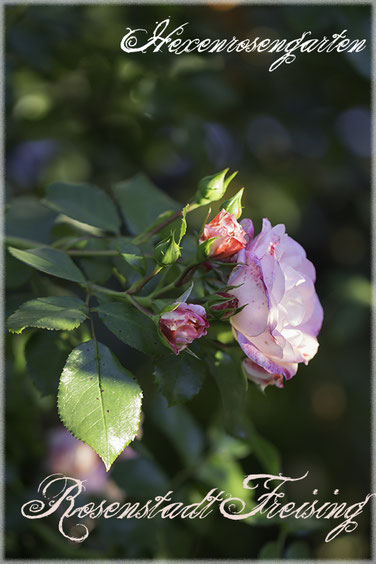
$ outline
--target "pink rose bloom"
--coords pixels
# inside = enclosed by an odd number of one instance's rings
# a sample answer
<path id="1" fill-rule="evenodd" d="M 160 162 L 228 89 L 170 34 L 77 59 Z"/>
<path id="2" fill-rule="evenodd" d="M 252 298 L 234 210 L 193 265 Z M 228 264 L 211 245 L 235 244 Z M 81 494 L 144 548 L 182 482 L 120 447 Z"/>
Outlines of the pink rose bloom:
<path id="1" fill-rule="evenodd" d="M 210 325 L 207 321 L 205 308 L 199 305 L 189 304 L 182 302 L 175 310 L 162 314 L 159 321 L 159 329 L 161 333 L 165 338 L 173 350 L 176 355 L 187 347 L 191 343 L 195 340 L 207 334 L 207 329 Z"/>
<path id="2" fill-rule="evenodd" d="M 315 291 L 315 268 L 307 258 L 304 249 L 294 240 L 285 233 L 285 226 L 281 224 L 272 227 L 268 219 L 264 219 L 261 233 L 253 239 L 253 225 L 251 220 L 243 220 L 242 225 L 246 229 L 248 241 L 246 248 L 239 252 L 237 262 L 246 264 L 235 267 L 229 279 L 229 284 L 240 286 L 231 290 L 232 294 L 238 298 L 240 307 L 247 304 L 243 310 L 230 319 L 236 339 L 248 358 L 243 361 L 243 368 L 247 376 L 263 388 L 271 384 L 282 388 L 284 379 L 289 380 L 296 374 L 299 362 L 307 364 L 317 352 L 318 346 L 317 336 L 323 322 L 323 310 Z"/>
<path id="3" fill-rule="evenodd" d="M 209 254 L 210 258 L 216 258 L 220 260 L 225 260 L 231 258 L 239 251 L 244 248 L 246 244 L 245 231 L 237 221 L 234 215 L 222 209 L 219 213 L 210 223 L 205 225 L 204 229 L 199 241 L 200 244 L 214 237 L 218 238 L 211 244 Z"/>

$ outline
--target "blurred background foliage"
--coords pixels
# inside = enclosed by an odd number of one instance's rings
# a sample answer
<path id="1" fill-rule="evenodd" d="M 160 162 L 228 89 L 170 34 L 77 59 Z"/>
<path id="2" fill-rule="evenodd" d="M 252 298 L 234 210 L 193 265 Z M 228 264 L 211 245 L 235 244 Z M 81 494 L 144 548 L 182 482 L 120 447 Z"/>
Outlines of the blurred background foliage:
<path id="1" fill-rule="evenodd" d="M 264 215 L 274 223 L 285 223 L 289 234 L 299 240 L 317 269 L 317 288 L 325 313 L 318 356 L 281 390 L 269 388 L 264 395 L 253 385 L 248 386 L 247 408 L 259 433 L 278 448 L 282 459 L 280 470 L 291 477 L 310 472 L 308 478 L 290 493 L 293 500 L 308 500 L 316 487 L 325 502 L 338 487 L 340 500 L 358 502 L 370 491 L 370 150 L 370 6 L 222 6 L 213 4 L 205 6 L 62 6 L 7 6 L 6 11 L 6 194 L 8 233 L 47 243 L 58 230 L 53 213 L 38 202 L 48 184 L 56 180 L 93 182 L 109 192 L 113 183 L 143 171 L 161 188 L 183 204 L 193 195 L 199 178 L 226 167 L 240 171 L 230 193 L 245 185 L 245 217 L 253 218 L 258 232 Z M 229 522 L 216 512 L 202 522 L 99 520 L 84 545 L 69 544 L 57 531 L 57 518 L 33 522 L 20 517 L 20 506 L 36 495 L 36 486 L 49 470 L 91 478 L 89 496 L 112 499 L 126 495 L 138 501 L 174 488 L 178 499 L 197 501 L 213 486 L 244 496 L 241 484 L 244 475 L 264 469 L 255 453 L 263 444 L 251 446 L 224 433 L 225 415 L 214 378 L 207 379 L 202 392 L 188 405 L 167 409 L 157 392 L 146 360 L 103 329 L 99 339 L 110 345 L 121 361 L 135 372 L 145 390 L 143 440 L 134 442 L 107 476 L 94 453 L 60 429 L 54 396 L 40 394 L 30 380 L 60 369 L 76 335 L 59 337 L 60 357 L 48 355 L 55 334 L 26 332 L 18 337 L 7 336 L 6 425 L 7 448 L 6 497 L 7 555 L 18 558 L 268 558 L 360 559 L 369 557 L 369 513 L 360 517 L 358 530 L 325 544 L 325 528 L 303 527 L 299 521 L 285 527 Z M 126 55 L 118 47 L 127 27 L 154 29 L 155 22 L 171 16 L 174 27 L 189 20 L 186 37 L 245 37 L 295 38 L 308 29 L 318 38 L 348 29 L 348 37 L 368 39 L 367 49 L 357 54 L 298 54 L 295 62 L 270 73 L 267 69 L 276 56 L 264 53 L 198 54 L 176 56 L 167 52 Z M 31 295 L 44 295 L 46 280 L 37 281 L 29 269 L 7 255 L 8 314 Z M 202 216 L 192 214 L 193 225 L 199 227 Z"/>

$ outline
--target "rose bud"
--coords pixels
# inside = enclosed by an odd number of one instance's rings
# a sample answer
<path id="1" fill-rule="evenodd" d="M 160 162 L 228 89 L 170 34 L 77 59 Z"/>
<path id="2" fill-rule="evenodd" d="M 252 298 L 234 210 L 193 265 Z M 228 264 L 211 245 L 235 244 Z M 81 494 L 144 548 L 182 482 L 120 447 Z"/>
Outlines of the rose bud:
<path id="1" fill-rule="evenodd" d="M 315 291 L 314 283 L 316 278 L 314 265 L 306 258 L 304 248 L 285 233 L 285 225 L 279 224 L 273 228 L 268 219 L 264 219 L 261 233 L 253 239 L 253 225 L 249 219 L 242 222 L 248 231 L 246 248 L 239 252 L 237 259 L 239 266 L 235 267 L 227 283 L 238 287 L 231 290 L 232 294 L 238 298 L 240 307 L 244 306 L 242 310 L 230 318 L 236 339 L 248 358 L 243 365 L 248 377 L 263 387 L 273 384 L 283 388 L 283 379 L 288 380 L 296 374 L 299 362 L 307 364 L 316 354 L 318 347 L 317 337 L 323 321 L 323 310 Z"/>
<path id="2" fill-rule="evenodd" d="M 221 319 L 225 319 L 233 315 L 233 310 L 236 310 L 238 307 L 238 299 L 231 294 L 224 292 L 218 292 L 217 295 L 228 299 L 223 301 L 212 306 L 211 305 L 211 309 L 217 312 L 221 312 L 221 311 L 225 310 L 223 314 L 221 315 Z M 226 311 L 230 309 L 232 311 Z"/>
<path id="3" fill-rule="evenodd" d="M 196 339 L 206 335 L 209 324 L 206 318 L 206 312 L 204 307 L 194 304 L 189 304 L 182 302 L 177 308 L 172 311 L 162 314 L 159 321 L 159 330 L 176 355 Z"/>
<path id="4" fill-rule="evenodd" d="M 175 234 L 173 231 L 170 236 L 157 244 L 154 251 L 154 257 L 156 261 L 159 266 L 167 266 L 172 264 L 181 257 L 181 253 L 179 244 L 175 240 Z"/>
<path id="5" fill-rule="evenodd" d="M 227 173 L 230 169 L 226 169 L 213 175 L 207 176 L 201 179 L 199 183 L 195 199 L 196 204 L 200 205 L 205 205 L 212 202 L 220 200 L 224 195 L 230 183 L 237 174 L 236 171 L 227 178 L 226 177 Z"/>
<path id="6" fill-rule="evenodd" d="M 205 225 L 203 232 L 199 240 L 200 245 L 204 243 L 210 239 L 215 238 L 212 242 L 207 253 L 209 257 L 221 260 L 231 259 L 237 253 L 244 248 L 247 242 L 245 237 L 246 233 L 233 215 L 225 210 L 221 210 L 217 216 L 209 223 Z"/>
<path id="7" fill-rule="evenodd" d="M 235 216 L 236 219 L 239 219 L 242 213 L 242 208 L 241 201 L 244 190 L 244 188 L 241 189 L 241 190 L 230 199 L 224 202 L 221 206 L 221 208 Z"/>

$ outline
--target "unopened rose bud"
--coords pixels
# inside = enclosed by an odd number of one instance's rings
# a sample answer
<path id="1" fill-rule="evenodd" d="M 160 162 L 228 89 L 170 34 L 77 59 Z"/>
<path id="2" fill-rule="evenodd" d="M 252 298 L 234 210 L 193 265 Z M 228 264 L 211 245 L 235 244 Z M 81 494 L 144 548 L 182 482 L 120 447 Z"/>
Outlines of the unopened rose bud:
<path id="1" fill-rule="evenodd" d="M 221 315 L 221 319 L 225 319 L 232 316 L 234 312 L 238 307 L 238 299 L 229 293 L 225 292 L 218 292 L 217 295 L 223 298 L 227 298 L 227 300 L 224 300 L 212 306 L 211 309 L 217 312 L 221 312 L 221 311 L 225 310 L 223 314 Z"/>
<path id="2" fill-rule="evenodd" d="M 175 240 L 175 234 L 171 233 L 170 237 L 162 241 L 156 245 L 154 255 L 156 261 L 159 266 L 167 266 L 174 263 L 181 255 L 180 246 Z"/>
<path id="3" fill-rule="evenodd" d="M 221 206 L 221 208 L 230 213 L 237 219 L 239 219 L 242 213 L 242 208 L 241 201 L 244 189 L 243 187 L 241 190 L 230 199 L 224 202 Z"/>
<path id="4" fill-rule="evenodd" d="M 211 239 L 215 239 L 211 243 L 207 252 L 207 256 L 221 260 L 225 260 L 232 257 L 245 247 L 246 243 L 245 232 L 234 216 L 225 210 L 221 210 L 219 214 L 208 224 L 205 225 L 204 229 L 199 241 L 200 245 Z"/>
<path id="5" fill-rule="evenodd" d="M 159 330 L 176 355 L 196 339 L 200 338 L 207 334 L 207 330 L 209 324 L 206 318 L 206 312 L 204 307 L 194 304 L 189 304 L 182 302 L 177 308 L 172 311 L 162 314 L 158 323 Z"/>
<path id="6" fill-rule="evenodd" d="M 197 191 L 195 201 L 199 205 L 204 205 L 221 199 L 224 195 L 231 180 L 236 176 L 237 172 L 235 172 L 226 179 L 226 175 L 229 169 L 228 168 L 214 175 L 206 176 L 200 180 Z"/>

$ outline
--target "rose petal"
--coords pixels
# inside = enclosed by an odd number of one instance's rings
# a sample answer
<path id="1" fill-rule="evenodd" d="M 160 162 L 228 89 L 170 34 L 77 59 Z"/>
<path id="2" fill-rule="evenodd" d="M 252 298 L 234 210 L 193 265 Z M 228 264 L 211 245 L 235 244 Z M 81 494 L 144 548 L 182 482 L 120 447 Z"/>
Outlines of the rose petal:
<path id="1" fill-rule="evenodd" d="M 240 287 L 232 289 L 231 292 L 239 301 L 239 307 L 247 304 L 242 311 L 230 318 L 230 322 L 234 328 L 250 337 L 258 335 L 264 332 L 267 326 L 269 313 L 268 298 L 259 262 L 255 257 L 247 256 L 247 266 L 240 268 L 238 273 L 231 283 L 233 285 L 241 285 Z"/>
<path id="2" fill-rule="evenodd" d="M 237 339 L 244 353 L 254 362 L 263 368 L 268 372 L 272 374 L 282 374 L 286 380 L 290 379 L 296 374 L 297 368 L 297 363 L 282 363 L 278 364 L 266 356 L 256 347 L 242 334 L 238 331 L 237 335 Z"/>
<path id="3" fill-rule="evenodd" d="M 245 375 L 251 380 L 259 386 L 263 392 L 268 385 L 275 385 L 280 388 L 283 388 L 283 376 L 271 374 L 267 372 L 261 367 L 256 364 L 252 361 L 247 358 L 243 360 L 242 365 Z"/>

